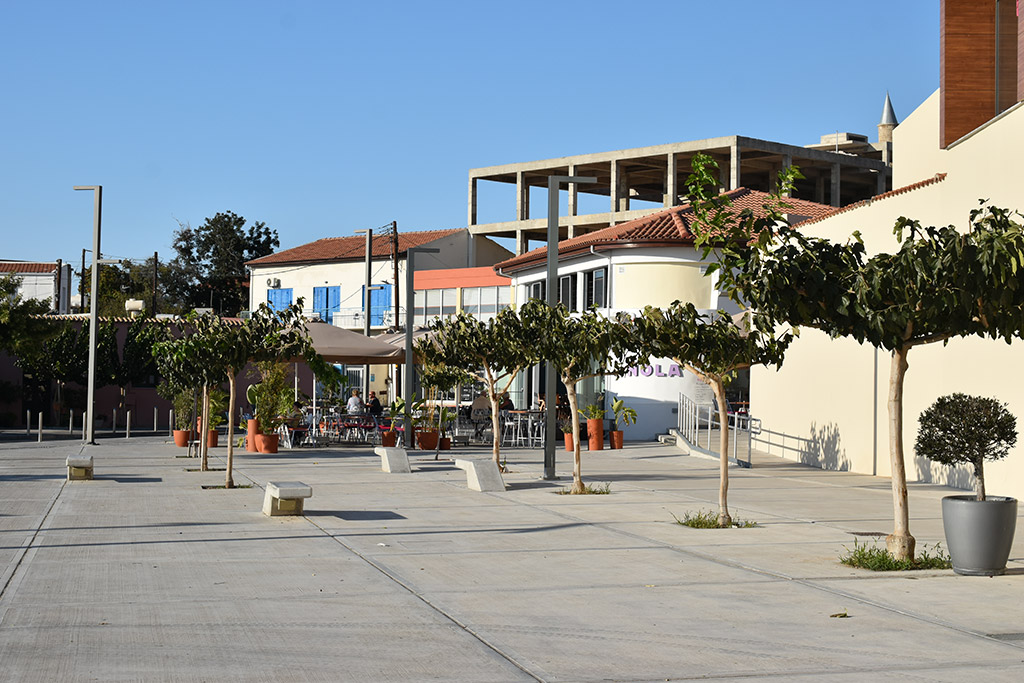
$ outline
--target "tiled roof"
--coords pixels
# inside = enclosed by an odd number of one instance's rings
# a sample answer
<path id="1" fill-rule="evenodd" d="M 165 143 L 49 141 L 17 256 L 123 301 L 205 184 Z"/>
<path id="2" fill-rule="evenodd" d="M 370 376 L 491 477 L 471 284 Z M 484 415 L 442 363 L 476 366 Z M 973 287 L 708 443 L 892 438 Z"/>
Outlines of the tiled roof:
<path id="1" fill-rule="evenodd" d="M 306 263 L 330 261 L 361 260 L 365 259 L 365 236 L 358 236 L 325 238 L 249 261 L 246 265 L 253 266 L 265 266 L 294 263 Z M 458 233 L 464 228 L 453 229 L 399 233 L 398 250 L 400 255 L 405 253 L 408 248 L 417 246 Z M 387 235 L 375 235 L 372 240 L 371 259 L 388 259 L 392 253 L 392 238 Z"/>
<path id="2" fill-rule="evenodd" d="M 559 258 L 598 247 L 611 247 L 649 245 L 693 245 L 694 235 L 690 228 L 694 220 L 694 210 L 691 203 L 667 209 L 624 223 L 559 242 Z M 764 204 L 770 200 L 771 194 L 745 188 L 739 188 L 724 194 L 731 200 L 733 209 L 738 212 L 748 209 L 756 215 L 765 216 Z M 534 266 L 546 259 L 547 250 L 544 246 L 500 263 L 495 266 L 503 271 L 513 271 Z M 786 213 L 803 217 L 815 217 L 832 211 L 832 207 L 800 199 L 788 198 L 784 201 L 789 205 Z"/>
<path id="3" fill-rule="evenodd" d="M 839 208 L 832 209 L 823 215 L 815 216 L 796 224 L 805 226 L 816 223 L 836 215 L 865 206 L 872 204 L 873 202 L 883 200 L 910 192 L 943 181 L 946 177 L 947 173 L 938 173 L 933 177 L 892 190 Z"/>
<path id="4" fill-rule="evenodd" d="M 54 273 L 57 268 L 56 262 L 32 262 L 10 261 L 0 261 L 0 273 L 39 274 L 47 274 Z"/>

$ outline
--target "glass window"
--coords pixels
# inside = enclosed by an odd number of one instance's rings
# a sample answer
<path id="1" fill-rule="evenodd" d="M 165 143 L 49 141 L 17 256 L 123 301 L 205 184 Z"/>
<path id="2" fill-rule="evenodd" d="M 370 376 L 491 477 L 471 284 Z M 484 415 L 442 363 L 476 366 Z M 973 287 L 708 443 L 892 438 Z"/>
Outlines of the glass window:
<path id="1" fill-rule="evenodd" d="M 602 268 L 585 273 L 585 304 L 587 308 L 594 306 L 599 308 L 603 308 L 607 306 L 606 293 L 606 269 Z"/>
<path id="2" fill-rule="evenodd" d="M 507 286 L 499 286 L 497 289 L 498 301 L 498 305 L 497 307 L 499 312 L 511 306 L 511 287 Z"/>
<path id="3" fill-rule="evenodd" d="M 559 302 L 566 306 L 569 311 L 576 311 L 576 294 L 577 290 L 576 283 L 576 274 L 561 276 L 559 279 Z"/>
<path id="4" fill-rule="evenodd" d="M 463 303 L 463 311 L 471 315 L 475 316 L 479 314 L 480 288 L 476 287 L 462 289 Z"/>
<path id="5" fill-rule="evenodd" d="M 545 300 L 546 296 L 546 284 L 544 280 L 532 283 L 529 286 L 529 298 L 536 299 Z"/>
<path id="6" fill-rule="evenodd" d="M 430 319 L 439 316 L 441 311 L 441 290 L 435 289 L 430 290 L 426 290 L 426 309 L 425 313 L 427 318 Z"/>
<path id="7" fill-rule="evenodd" d="M 447 288 L 440 291 L 442 299 L 441 304 L 441 315 L 446 318 L 455 314 L 456 310 L 456 294 L 457 290 L 453 288 Z"/>
<path id="8" fill-rule="evenodd" d="M 481 300 L 480 310 L 482 315 L 493 314 L 496 312 L 497 302 L 497 287 L 485 287 L 484 288 L 480 288 Z"/>

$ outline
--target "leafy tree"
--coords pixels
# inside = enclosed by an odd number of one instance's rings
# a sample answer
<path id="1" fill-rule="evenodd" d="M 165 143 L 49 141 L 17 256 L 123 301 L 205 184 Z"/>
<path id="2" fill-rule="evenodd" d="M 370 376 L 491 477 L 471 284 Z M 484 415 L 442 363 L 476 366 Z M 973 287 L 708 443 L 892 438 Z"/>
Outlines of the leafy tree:
<path id="1" fill-rule="evenodd" d="M 176 253 L 174 272 L 168 277 L 167 288 L 174 297 L 189 307 L 209 307 L 219 314 L 234 315 L 248 304 L 244 262 L 272 253 L 280 244 L 277 233 L 262 222 L 256 222 L 246 228 L 246 219 L 231 212 L 223 212 L 206 219 L 204 224 L 194 229 L 190 225 L 179 223 L 179 229 L 175 233 L 173 245 Z"/>
<path id="2" fill-rule="evenodd" d="M 426 367 L 454 368 L 484 383 L 491 407 L 492 435 L 492 457 L 501 469 L 499 409 L 502 394 L 506 392 L 519 372 L 536 361 L 535 348 L 530 336 L 536 333 L 525 328 L 517 312 L 510 308 L 502 311 L 494 318 L 485 322 L 463 312 L 447 319 L 438 319 L 431 324 L 431 335 L 417 341 L 416 352 Z"/>
<path id="3" fill-rule="evenodd" d="M 569 492 L 574 494 L 585 493 L 581 470 L 578 407 L 576 389 L 577 383 L 587 378 L 602 375 L 622 375 L 630 368 L 631 339 L 626 328 L 592 310 L 573 315 L 561 304 L 552 308 L 542 301 L 534 299 L 524 304 L 519 313 L 526 336 L 533 346 L 538 357 L 552 364 L 557 370 L 566 389 L 573 429 L 574 451 L 574 480 Z"/>
<path id="4" fill-rule="evenodd" d="M 654 357 L 670 357 L 710 386 L 714 393 L 721 421 L 719 445 L 720 457 L 719 527 L 730 527 L 733 521 L 727 509 L 729 434 L 725 388 L 739 370 L 756 365 L 781 365 L 785 350 L 792 340 L 792 333 L 775 334 L 770 320 L 759 314 L 743 314 L 738 322 L 724 310 L 702 315 L 691 302 L 686 304 L 676 301 L 666 310 L 647 306 L 641 315 L 631 319 L 623 317 L 623 322 L 629 327 L 634 341 L 631 347 L 639 360 Z"/>
<path id="5" fill-rule="evenodd" d="M 1024 265 L 1024 232 L 1008 210 L 983 206 L 971 212 L 969 229 L 961 233 L 954 226 L 922 228 L 919 222 L 901 216 L 893 230 L 900 245 L 897 253 L 879 253 L 869 258 L 858 232 L 846 244 L 808 236 L 782 225 L 772 234 L 763 231 L 755 245 L 734 241 L 723 252 L 721 277 L 723 284 L 773 320 L 820 329 L 832 336 L 845 336 L 888 350 L 892 356 L 888 395 L 889 435 L 895 531 L 887 538 L 887 549 L 898 559 L 913 559 L 916 542 L 910 533 L 903 437 L 903 390 L 909 351 L 917 346 L 969 336 L 1009 340 L 1022 336 L 1024 322 L 1024 290 L 1017 271 Z"/>
<path id="6" fill-rule="evenodd" d="M 939 398 L 919 416 L 919 430 L 915 443 L 915 450 L 917 454 L 943 464 L 967 464 L 972 466 L 976 480 L 977 501 L 986 500 L 984 468 L 985 459 L 993 461 L 1005 458 L 1017 441 L 1016 419 L 1009 411 L 1006 405 L 996 399 L 956 393 Z"/>
<path id="7" fill-rule="evenodd" d="M 16 356 L 25 351 L 57 331 L 47 321 L 34 317 L 49 312 L 50 307 L 48 301 L 25 299 L 18 293 L 22 279 L 10 273 L 0 278 L 0 349 Z"/>
<path id="8" fill-rule="evenodd" d="M 141 262 L 126 260 L 119 263 L 101 266 L 98 305 L 98 315 L 106 317 L 122 317 L 126 315 L 124 304 L 127 299 L 141 299 L 146 303 L 146 315 L 152 316 L 154 258 L 150 257 Z M 172 282 L 177 282 L 175 276 L 180 267 L 177 262 L 159 262 L 157 277 L 157 313 L 185 314 L 191 307 L 185 301 L 181 300 L 169 290 Z M 91 292 L 91 265 L 78 273 L 83 287 L 83 292 L 88 296 Z"/>

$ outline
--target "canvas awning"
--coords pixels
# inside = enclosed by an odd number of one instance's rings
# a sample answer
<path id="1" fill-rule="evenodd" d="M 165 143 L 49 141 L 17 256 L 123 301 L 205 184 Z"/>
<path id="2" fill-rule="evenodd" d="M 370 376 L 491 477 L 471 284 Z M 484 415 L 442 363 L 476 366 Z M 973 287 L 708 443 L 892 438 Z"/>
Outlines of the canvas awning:
<path id="1" fill-rule="evenodd" d="M 352 331 L 321 322 L 308 322 L 307 328 L 313 347 L 327 362 L 357 365 L 362 364 L 404 364 L 404 349 Z"/>

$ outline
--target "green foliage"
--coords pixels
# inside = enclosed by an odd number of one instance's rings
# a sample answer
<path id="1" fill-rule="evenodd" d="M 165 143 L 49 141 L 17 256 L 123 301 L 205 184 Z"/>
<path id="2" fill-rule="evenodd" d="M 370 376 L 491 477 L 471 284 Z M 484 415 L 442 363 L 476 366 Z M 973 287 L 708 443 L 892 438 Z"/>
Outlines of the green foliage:
<path id="1" fill-rule="evenodd" d="M 561 432 L 568 434 L 572 434 L 574 427 L 573 423 L 574 421 L 570 418 L 565 417 L 557 420 L 557 425 Z"/>
<path id="2" fill-rule="evenodd" d="M 985 460 L 994 461 L 1005 458 L 1017 440 L 1016 418 L 1009 412 L 1006 405 L 995 399 L 955 393 L 939 398 L 919 416 L 919 429 L 915 445 L 917 454 L 939 463 L 950 465 L 963 464 L 971 465 L 978 483 L 978 496 L 981 501 L 985 499 L 984 478 L 984 464 Z"/>
<path id="3" fill-rule="evenodd" d="M 585 419 L 603 420 L 606 415 L 606 411 L 602 406 L 595 404 L 590 404 L 579 412 Z"/>
<path id="4" fill-rule="evenodd" d="M 29 352 L 37 345 L 57 331 L 49 322 L 35 317 L 49 311 L 50 307 L 49 302 L 32 299 L 25 300 L 18 292 L 21 279 L 11 273 L 0 278 L 0 349 L 16 356 Z"/>
<path id="5" fill-rule="evenodd" d="M 229 398 L 228 393 L 218 388 L 212 388 L 209 395 L 210 401 L 210 410 L 208 422 L 210 429 L 214 429 L 227 422 L 226 414 Z"/>
<path id="6" fill-rule="evenodd" d="M 877 545 L 859 544 L 855 539 L 853 549 L 843 546 L 846 552 L 838 557 L 841 563 L 848 566 L 875 571 L 896 571 L 942 569 L 951 569 L 951 562 L 949 556 L 942 548 L 940 544 L 936 544 L 931 551 L 926 545 L 920 551 L 917 558 L 903 559 L 897 559 L 886 549 Z"/>
<path id="7" fill-rule="evenodd" d="M 245 218 L 229 211 L 218 213 L 194 230 L 189 224 L 180 224 L 174 236 L 175 262 L 177 267 L 168 279 L 167 287 L 170 294 L 189 308 L 198 307 L 212 307 L 216 313 L 233 315 L 247 305 L 245 262 L 271 253 L 280 243 L 276 232 L 259 221 L 247 227 Z"/>
<path id="8" fill-rule="evenodd" d="M 682 519 L 671 513 L 677 524 L 697 529 L 704 529 L 721 528 L 719 521 L 719 514 L 712 511 L 699 510 L 694 513 L 686 512 Z M 758 526 L 756 522 L 748 520 L 731 519 L 730 527 L 737 528 L 754 528 Z"/>
<path id="9" fill-rule="evenodd" d="M 635 424 L 637 420 L 637 413 L 635 409 L 626 406 L 623 399 L 614 399 L 612 405 L 612 409 L 614 416 L 614 426 L 617 431 L 619 424 L 628 425 Z"/>
<path id="10" fill-rule="evenodd" d="M 292 393 L 286 383 L 287 373 L 287 364 L 275 361 L 263 361 L 256 364 L 262 380 L 253 386 L 255 416 L 265 433 L 273 433 L 283 424 L 285 417 L 290 413 L 292 406 Z"/>
<path id="11" fill-rule="evenodd" d="M 404 414 L 406 404 L 404 398 L 398 397 L 388 405 L 388 414 L 390 421 L 389 431 L 395 431 L 397 426 L 397 422 Z"/>

